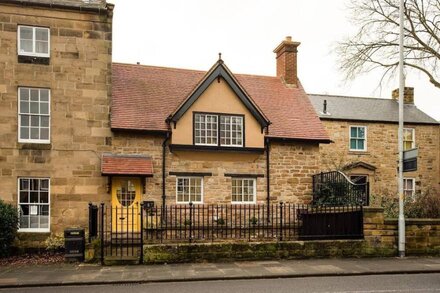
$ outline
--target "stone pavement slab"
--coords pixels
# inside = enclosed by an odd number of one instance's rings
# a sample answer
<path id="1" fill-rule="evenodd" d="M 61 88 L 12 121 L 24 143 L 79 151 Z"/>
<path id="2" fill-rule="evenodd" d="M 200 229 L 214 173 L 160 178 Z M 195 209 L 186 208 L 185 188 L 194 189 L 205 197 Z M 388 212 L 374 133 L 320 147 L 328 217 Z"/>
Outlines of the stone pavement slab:
<path id="1" fill-rule="evenodd" d="M 267 278 L 288 278 L 314 276 L 366 275 L 377 274 L 440 273 L 440 257 L 421 258 L 413 257 L 406 258 L 373 258 L 351 259 L 317 259 L 295 260 L 235 262 L 225 263 L 202 263 L 155 265 L 109 266 L 105 266 L 86 264 L 64 264 L 33 266 L 8 266 L 0 268 L 0 288 L 44 286 L 81 285 L 95 284 L 165 282 L 208 280 Z"/>

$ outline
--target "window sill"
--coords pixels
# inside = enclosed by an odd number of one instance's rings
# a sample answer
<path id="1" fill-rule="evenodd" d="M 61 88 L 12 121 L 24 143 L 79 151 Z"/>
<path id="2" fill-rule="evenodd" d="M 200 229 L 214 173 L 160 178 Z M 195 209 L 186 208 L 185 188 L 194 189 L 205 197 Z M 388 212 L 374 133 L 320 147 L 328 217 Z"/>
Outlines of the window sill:
<path id="1" fill-rule="evenodd" d="M 19 233 L 26 233 L 28 234 L 33 233 L 40 234 L 47 233 L 45 234 L 50 233 L 50 228 L 45 229 L 37 228 L 39 229 L 31 228 L 27 228 L 23 229 L 20 229 L 16 231 Z"/>
<path id="2" fill-rule="evenodd" d="M 44 143 L 38 142 L 34 143 L 24 142 L 19 142 L 19 149 L 23 149 L 38 150 L 51 150 L 52 146 L 51 143 Z"/>
<path id="3" fill-rule="evenodd" d="M 353 155 L 370 155 L 370 152 L 366 151 L 360 151 L 362 150 L 357 151 L 353 150 L 349 150 L 348 153 L 348 154 Z"/>
<path id="4" fill-rule="evenodd" d="M 22 55 L 18 55 L 18 63 L 36 64 L 45 65 L 49 65 L 50 63 L 50 57 L 34 56 Z"/>
<path id="5" fill-rule="evenodd" d="M 237 152 L 264 153 L 265 148 L 245 147 L 236 147 L 214 146 L 192 145 L 180 145 L 172 144 L 174 145 L 170 145 L 170 148 L 171 152 L 176 151 L 192 151 L 223 152 Z"/>

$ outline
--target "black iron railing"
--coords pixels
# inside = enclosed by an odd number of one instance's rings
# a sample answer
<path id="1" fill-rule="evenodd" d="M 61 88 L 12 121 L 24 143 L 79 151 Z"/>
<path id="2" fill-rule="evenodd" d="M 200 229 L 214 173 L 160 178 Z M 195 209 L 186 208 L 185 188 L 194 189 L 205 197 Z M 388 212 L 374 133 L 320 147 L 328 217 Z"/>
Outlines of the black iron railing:
<path id="1" fill-rule="evenodd" d="M 356 184 L 350 181 L 350 180 L 346 175 L 339 171 L 333 171 L 329 172 L 321 173 L 312 176 L 313 180 L 313 204 L 319 206 L 332 206 L 355 205 L 360 205 L 369 206 L 369 183 L 361 184 Z"/>
<path id="2" fill-rule="evenodd" d="M 321 206 L 284 203 L 265 205 L 214 205 L 194 204 L 190 203 L 185 205 L 151 206 L 107 207 L 103 204 L 97 205 L 89 204 L 89 241 L 99 238 L 101 261 L 105 256 L 120 257 L 131 256 L 138 257 L 142 261 L 142 248 L 144 244 L 165 243 L 184 243 L 225 241 L 277 241 L 300 240 L 343 239 L 358 239 L 363 238 L 363 205 L 329 206 Z"/>

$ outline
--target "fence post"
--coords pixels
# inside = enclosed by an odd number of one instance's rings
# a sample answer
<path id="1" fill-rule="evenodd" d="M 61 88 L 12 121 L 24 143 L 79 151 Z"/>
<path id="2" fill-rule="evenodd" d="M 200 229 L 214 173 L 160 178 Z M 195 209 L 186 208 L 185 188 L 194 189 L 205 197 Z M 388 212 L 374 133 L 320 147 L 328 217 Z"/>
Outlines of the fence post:
<path id="1" fill-rule="evenodd" d="M 104 265 L 104 209 L 104 203 L 101 203 L 101 210 L 100 227 L 100 241 L 100 253 L 101 265 Z"/>
<path id="2" fill-rule="evenodd" d="M 189 210 L 190 214 L 189 221 L 189 243 L 192 243 L 192 217 L 193 219 L 192 214 L 192 210 L 193 204 L 191 201 L 189 204 Z"/>
<path id="3" fill-rule="evenodd" d="M 144 244 L 143 239 L 143 229 L 144 231 L 143 224 L 144 209 L 144 205 L 143 201 L 140 205 L 140 258 L 139 263 L 142 264 L 143 264 L 143 252 L 144 254 L 143 248 Z"/>
<path id="4" fill-rule="evenodd" d="M 283 202 L 280 202 L 280 214 L 279 212 L 280 218 L 280 222 L 279 220 L 280 226 L 280 235 L 279 240 L 282 241 L 283 239 Z"/>
<path id="5" fill-rule="evenodd" d="M 91 243 L 91 238 L 92 238 L 91 234 L 92 220 L 92 204 L 93 203 L 89 202 L 88 207 L 89 223 L 89 228 L 88 226 L 89 233 L 88 242 Z"/>

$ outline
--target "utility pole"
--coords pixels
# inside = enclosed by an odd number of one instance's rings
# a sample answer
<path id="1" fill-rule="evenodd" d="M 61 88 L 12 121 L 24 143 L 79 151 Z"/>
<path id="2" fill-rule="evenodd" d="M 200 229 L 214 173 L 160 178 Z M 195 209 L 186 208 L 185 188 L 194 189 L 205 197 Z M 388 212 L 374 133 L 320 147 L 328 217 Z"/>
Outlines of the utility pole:
<path id="1" fill-rule="evenodd" d="M 403 181 L 403 115 L 404 93 L 404 85 L 405 81 L 404 72 L 404 50 L 403 46 L 404 30 L 404 0 L 400 0 L 399 17 L 400 24 L 399 45 L 399 103 L 398 101 L 399 109 L 399 116 L 398 139 L 399 164 L 398 169 L 398 183 L 399 205 L 398 230 L 398 245 L 399 257 L 405 257 L 405 229 L 404 206 Z"/>

